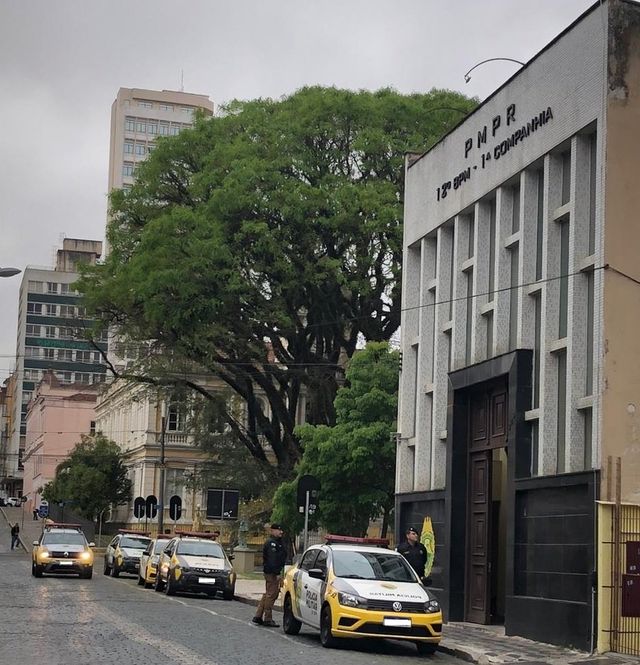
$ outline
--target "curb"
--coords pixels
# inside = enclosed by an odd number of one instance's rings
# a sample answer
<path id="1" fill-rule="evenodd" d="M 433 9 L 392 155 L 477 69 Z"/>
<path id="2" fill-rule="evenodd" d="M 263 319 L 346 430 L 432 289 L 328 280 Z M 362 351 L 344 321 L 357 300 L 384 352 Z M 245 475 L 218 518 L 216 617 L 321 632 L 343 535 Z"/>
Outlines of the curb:
<path id="1" fill-rule="evenodd" d="M 255 599 L 249 597 L 243 596 L 237 594 L 234 596 L 234 600 L 243 604 L 249 605 L 257 607 L 259 605 L 259 601 Z M 273 611 L 282 612 L 282 608 L 281 604 L 274 604 Z"/>

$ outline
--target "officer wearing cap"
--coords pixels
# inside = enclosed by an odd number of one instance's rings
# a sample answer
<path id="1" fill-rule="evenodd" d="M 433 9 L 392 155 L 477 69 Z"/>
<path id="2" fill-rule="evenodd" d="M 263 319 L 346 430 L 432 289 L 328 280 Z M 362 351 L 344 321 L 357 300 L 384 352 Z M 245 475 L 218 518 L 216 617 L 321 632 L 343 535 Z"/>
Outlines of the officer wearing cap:
<path id="1" fill-rule="evenodd" d="M 282 541 L 283 530 L 281 525 L 273 523 L 271 527 L 271 536 L 265 543 L 263 549 L 263 567 L 266 589 L 259 604 L 255 615 L 252 620 L 253 623 L 270 627 L 276 627 L 280 626 L 272 619 L 272 608 L 279 594 L 284 566 L 286 561 L 286 550 Z"/>
<path id="2" fill-rule="evenodd" d="M 409 527 L 406 532 L 406 540 L 397 546 L 396 551 L 402 554 L 421 579 L 424 577 L 425 567 L 428 557 L 427 551 L 424 545 L 419 542 L 419 535 L 416 529 Z"/>

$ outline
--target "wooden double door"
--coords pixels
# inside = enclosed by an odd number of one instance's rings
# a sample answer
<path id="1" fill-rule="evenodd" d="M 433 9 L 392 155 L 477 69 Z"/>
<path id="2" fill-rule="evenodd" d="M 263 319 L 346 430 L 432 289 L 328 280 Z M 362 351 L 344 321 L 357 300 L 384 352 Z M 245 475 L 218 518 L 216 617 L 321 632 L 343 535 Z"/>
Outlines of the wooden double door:
<path id="1" fill-rule="evenodd" d="M 493 551 L 492 536 L 496 531 L 492 522 L 492 462 L 494 449 L 506 447 L 508 428 L 508 397 L 506 382 L 493 382 L 470 393 L 468 434 L 467 527 L 465 617 L 467 621 L 484 624 L 491 623 L 491 607 L 492 573 L 497 574 L 492 569 Z"/>

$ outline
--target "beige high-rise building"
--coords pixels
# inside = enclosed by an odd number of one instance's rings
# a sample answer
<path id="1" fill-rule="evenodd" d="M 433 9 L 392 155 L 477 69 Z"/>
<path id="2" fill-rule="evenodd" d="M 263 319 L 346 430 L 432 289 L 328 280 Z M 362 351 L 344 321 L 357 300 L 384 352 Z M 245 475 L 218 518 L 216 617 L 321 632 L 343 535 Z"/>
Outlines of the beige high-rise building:
<path id="1" fill-rule="evenodd" d="M 153 149 L 156 137 L 176 135 L 183 129 L 192 126 L 195 111 L 199 109 L 212 116 L 215 106 L 208 96 L 177 91 L 158 91 L 134 88 L 120 88 L 111 110 L 110 154 L 109 161 L 109 191 L 116 188 L 128 188 L 134 183 L 136 165 L 144 160 Z"/>

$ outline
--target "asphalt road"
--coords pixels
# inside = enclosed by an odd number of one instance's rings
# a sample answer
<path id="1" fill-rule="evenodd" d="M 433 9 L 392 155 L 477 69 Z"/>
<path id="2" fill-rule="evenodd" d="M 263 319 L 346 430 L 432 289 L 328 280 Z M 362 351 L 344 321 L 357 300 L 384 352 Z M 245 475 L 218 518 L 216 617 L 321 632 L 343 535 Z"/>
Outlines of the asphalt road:
<path id="1" fill-rule="evenodd" d="M 439 665 L 461 663 L 455 658 L 442 654 L 420 659 L 413 644 L 385 641 L 354 641 L 337 650 L 323 649 L 314 631 L 303 629 L 298 637 L 286 636 L 281 630 L 256 626 L 250 623 L 254 607 L 235 601 L 227 601 L 191 595 L 171 597 L 138 587 L 133 577 L 109 578 L 102 576 L 102 560 L 97 558 L 92 581 L 69 576 L 48 576 L 38 579 L 31 576 L 29 556 L 21 552 L 10 552 L 8 531 L 3 523 L 0 527 L 0 663 L 27 665 L 132 665 L 151 664 L 174 665 L 259 665 L 311 663 L 318 665 L 368 665 L 427 662 Z"/>

